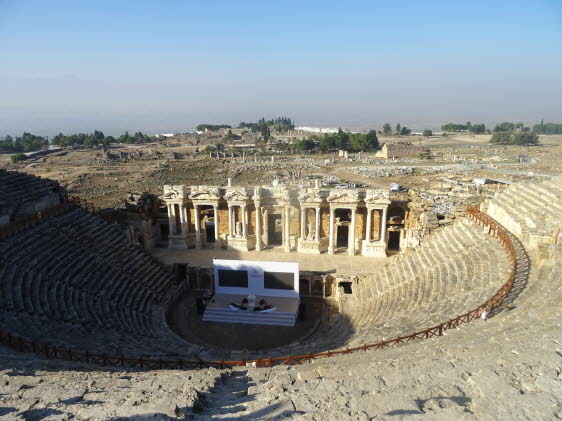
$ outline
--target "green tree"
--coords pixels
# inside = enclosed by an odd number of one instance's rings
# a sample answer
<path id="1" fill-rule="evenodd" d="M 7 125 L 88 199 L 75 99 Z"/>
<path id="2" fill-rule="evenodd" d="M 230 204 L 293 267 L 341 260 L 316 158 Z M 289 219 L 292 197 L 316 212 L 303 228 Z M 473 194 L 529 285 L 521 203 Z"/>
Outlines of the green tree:
<path id="1" fill-rule="evenodd" d="M 385 123 L 383 126 L 383 134 L 386 135 L 391 135 L 392 133 L 392 129 L 389 123 Z"/>
<path id="2" fill-rule="evenodd" d="M 503 122 L 501 123 L 496 125 L 494 129 L 494 132 L 504 132 L 513 131 L 515 128 L 515 124 L 510 122 Z"/>
<path id="3" fill-rule="evenodd" d="M 133 143 L 131 136 L 129 134 L 127 130 L 125 133 L 120 136 L 119 137 L 117 140 L 118 143 L 124 143 L 128 144 L 129 143 Z"/>
<path id="4" fill-rule="evenodd" d="M 515 145 L 537 145 L 539 142 L 539 137 L 536 133 L 527 130 L 527 131 L 518 132 L 513 135 L 512 139 L 512 143 Z"/>
<path id="5" fill-rule="evenodd" d="M 337 147 L 337 134 L 324 134 L 326 135 L 321 135 L 318 139 L 318 145 L 321 152 L 326 153 L 326 152 L 335 150 Z"/>
<path id="6" fill-rule="evenodd" d="M 409 129 L 405 126 L 401 128 L 400 135 L 407 136 L 409 136 L 411 134 L 411 130 Z"/>
<path id="7" fill-rule="evenodd" d="M 346 151 L 350 150 L 350 138 L 348 133 L 339 128 L 337 134 L 338 139 L 337 141 L 337 145 L 338 149 L 346 150 Z"/>
<path id="8" fill-rule="evenodd" d="M 293 144 L 293 150 L 298 153 L 301 153 L 311 151 L 315 149 L 315 142 L 309 137 L 305 138 L 299 139 L 294 139 Z"/>
<path id="9" fill-rule="evenodd" d="M 230 125 L 222 124 L 217 124 L 219 125 L 213 124 L 200 124 L 196 126 L 196 130 L 199 131 L 205 131 L 206 129 L 212 131 L 216 131 L 224 128 L 225 129 L 230 129 L 231 127 Z"/>
<path id="10" fill-rule="evenodd" d="M 424 135 L 422 136 L 429 137 L 433 135 L 433 134 L 431 129 L 425 129 L 422 134 Z"/>
<path id="11" fill-rule="evenodd" d="M 486 129 L 485 124 L 472 124 L 469 129 L 470 132 L 476 134 L 480 134 L 485 133 Z"/>
<path id="12" fill-rule="evenodd" d="M 263 124 L 260 131 L 262 139 L 265 141 L 268 141 L 270 137 L 270 132 L 271 134 L 269 127 L 265 124 Z"/>
<path id="13" fill-rule="evenodd" d="M 535 133 L 548 134 L 562 134 L 562 124 L 554 123 L 545 123 L 541 120 L 541 124 L 537 124 L 533 126 L 533 130 Z"/>
<path id="14" fill-rule="evenodd" d="M 380 146 L 376 130 L 370 130 L 366 135 L 368 146 L 369 144 L 369 150 L 376 150 L 380 149 Z"/>
<path id="15" fill-rule="evenodd" d="M 27 159 L 27 156 L 23 153 L 18 153 L 11 156 L 11 160 L 14 164 L 15 163 L 21 162 Z"/>
<path id="16" fill-rule="evenodd" d="M 400 123 L 397 123 L 396 128 L 396 134 L 399 135 L 400 135 L 401 131 L 401 127 Z"/>
<path id="17" fill-rule="evenodd" d="M 490 141 L 490 143 L 497 144 L 511 144 L 512 142 L 512 133 L 510 132 L 496 131 L 492 134 Z"/>

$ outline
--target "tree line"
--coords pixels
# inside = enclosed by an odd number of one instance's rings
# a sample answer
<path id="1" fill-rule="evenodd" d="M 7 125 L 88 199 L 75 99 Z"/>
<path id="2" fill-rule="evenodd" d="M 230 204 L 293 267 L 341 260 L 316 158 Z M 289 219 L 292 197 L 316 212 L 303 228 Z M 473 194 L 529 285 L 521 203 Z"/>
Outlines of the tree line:
<path id="1" fill-rule="evenodd" d="M 448 123 L 441 126 L 441 130 L 445 132 L 460 132 L 467 131 L 471 133 L 478 134 L 486 133 L 486 127 L 484 123 L 477 124 L 473 124 L 469 121 L 464 124 L 458 123 Z"/>
<path id="2" fill-rule="evenodd" d="M 396 124 L 394 133 L 390 124 L 391 123 L 384 123 L 381 133 L 388 136 L 393 135 L 398 135 L 407 136 L 411 134 L 411 129 L 405 126 L 403 126 L 399 123 Z"/>
<path id="3" fill-rule="evenodd" d="M 489 143 L 507 145 L 539 145 L 539 138 L 538 134 L 530 130 L 527 130 L 516 132 L 512 130 L 510 131 L 497 131 L 493 133 Z"/>
<path id="4" fill-rule="evenodd" d="M 293 138 L 291 144 L 293 151 L 298 153 L 311 152 L 319 152 L 324 153 L 339 150 L 345 150 L 351 152 L 361 152 L 374 151 L 380 149 L 380 145 L 378 139 L 376 130 L 371 130 L 366 133 L 352 133 L 339 129 L 337 133 L 321 134 L 314 134 L 302 139 Z"/>
<path id="5" fill-rule="evenodd" d="M 233 128 L 229 125 L 223 124 L 209 124 L 203 123 L 205 124 L 200 124 L 196 126 L 196 130 L 199 131 L 203 131 L 207 130 L 212 131 L 216 131 L 222 129 L 229 129 Z"/>
<path id="6" fill-rule="evenodd" d="M 247 128 L 255 132 L 261 132 L 263 127 L 266 126 L 271 130 L 279 132 L 284 132 L 289 130 L 293 130 L 295 126 L 294 122 L 291 118 L 287 117 L 278 117 L 268 120 L 262 117 L 257 123 L 252 123 L 240 122 L 237 128 Z"/>
<path id="7" fill-rule="evenodd" d="M 540 124 L 535 124 L 533 127 L 533 132 L 541 134 L 562 134 L 562 124 L 560 123 L 544 123 L 542 120 Z"/>
<path id="8" fill-rule="evenodd" d="M 48 146 L 49 144 L 48 139 L 45 137 L 34 135 L 25 131 L 22 136 L 14 138 L 9 135 L 5 136 L 0 142 L 0 151 L 3 153 L 19 153 L 36 151 Z"/>
<path id="9" fill-rule="evenodd" d="M 129 144 L 144 143 L 154 140 L 150 136 L 146 135 L 139 131 L 132 135 L 130 135 L 128 131 L 116 138 L 112 136 L 105 136 L 102 131 L 95 130 L 93 133 L 89 134 L 82 133 L 69 135 L 64 135 L 61 133 L 52 138 L 52 144 L 62 147 L 69 147 L 75 145 L 79 145 L 88 148 L 94 148 L 100 146 L 107 146 L 113 143 Z"/>

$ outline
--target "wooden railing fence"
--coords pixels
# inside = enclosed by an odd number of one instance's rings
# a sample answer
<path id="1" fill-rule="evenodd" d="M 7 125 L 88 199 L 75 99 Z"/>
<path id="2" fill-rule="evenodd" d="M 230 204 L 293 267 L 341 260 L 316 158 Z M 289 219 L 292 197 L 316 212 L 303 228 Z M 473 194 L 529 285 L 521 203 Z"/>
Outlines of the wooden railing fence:
<path id="1" fill-rule="evenodd" d="M 370 350 L 378 350 L 395 346 L 399 344 L 441 336 L 449 329 L 454 329 L 477 318 L 480 318 L 484 311 L 489 313 L 502 302 L 513 286 L 516 270 L 516 251 L 508 235 L 497 222 L 479 210 L 478 206 L 468 206 L 468 213 L 475 222 L 489 230 L 489 234 L 497 238 L 507 253 L 511 263 L 511 271 L 507 280 L 487 301 L 474 309 L 438 325 L 420 330 L 407 335 L 370 344 L 333 351 L 280 357 L 249 360 L 221 361 L 208 361 L 198 360 L 135 358 L 124 356 L 112 356 L 72 350 L 64 347 L 60 347 L 28 340 L 0 329 L 0 343 L 22 352 L 32 352 L 53 359 L 60 359 L 104 366 L 115 366 L 133 369 L 196 369 L 212 367 L 219 368 L 225 368 L 250 365 L 257 367 L 270 367 L 278 365 L 296 365 L 309 363 L 317 359 Z M 74 200 L 67 204 L 63 204 L 61 209 L 55 209 L 47 215 L 56 216 L 66 206 L 85 206 L 84 202 Z M 37 221 L 33 219 L 26 223 L 30 226 Z M 39 220 L 46 218 L 47 213 L 43 212 Z"/>

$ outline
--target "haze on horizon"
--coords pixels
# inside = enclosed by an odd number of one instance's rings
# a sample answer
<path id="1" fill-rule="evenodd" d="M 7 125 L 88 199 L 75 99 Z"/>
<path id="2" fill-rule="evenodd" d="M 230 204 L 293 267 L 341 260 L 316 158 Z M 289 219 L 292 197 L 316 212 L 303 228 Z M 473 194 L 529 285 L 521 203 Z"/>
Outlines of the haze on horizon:
<path id="1" fill-rule="evenodd" d="M 405 124 L 415 130 L 438 127 L 446 121 L 495 123 L 499 121 L 562 121 L 562 4 L 559 0 L 450 2 L 446 1 L 284 2 L 272 5 L 261 2 L 152 2 L 0 1 L 0 135 L 19 134 L 24 130 L 45 135 L 103 130 L 108 134 L 139 130 L 149 133 L 186 131 L 203 122 L 235 124 L 264 117 L 289 116 L 299 125 L 341 127 L 352 129 L 379 128 L 385 122 Z"/>

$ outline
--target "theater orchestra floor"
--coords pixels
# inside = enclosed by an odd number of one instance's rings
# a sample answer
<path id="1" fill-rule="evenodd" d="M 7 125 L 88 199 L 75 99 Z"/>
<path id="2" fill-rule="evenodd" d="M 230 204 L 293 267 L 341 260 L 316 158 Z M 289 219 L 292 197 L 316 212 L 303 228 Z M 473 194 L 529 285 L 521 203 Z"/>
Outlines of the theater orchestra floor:
<path id="1" fill-rule="evenodd" d="M 179 335 L 190 341 L 204 345 L 209 345 L 225 350 L 259 350 L 277 347 L 290 343 L 305 335 L 317 326 L 323 307 L 322 301 L 318 299 L 302 299 L 306 307 L 306 316 L 304 321 L 298 321 L 294 327 L 271 326 L 210 322 L 202 322 L 202 315 L 197 314 L 195 303 L 195 295 L 186 295 L 173 304 L 168 314 L 168 320 L 173 330 Z"/>

